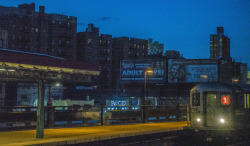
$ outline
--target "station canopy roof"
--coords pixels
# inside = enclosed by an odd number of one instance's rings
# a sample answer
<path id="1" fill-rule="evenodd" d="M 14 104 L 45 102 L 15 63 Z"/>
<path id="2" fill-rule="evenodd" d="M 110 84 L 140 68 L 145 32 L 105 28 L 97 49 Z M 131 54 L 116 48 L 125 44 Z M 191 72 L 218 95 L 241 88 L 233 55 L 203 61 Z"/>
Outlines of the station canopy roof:
<path id="1" fill-rule="evenodd" d="M 97 65 L 94 65 L 86 64 L 82 62 L 72 61 L 57 57 L 53 56 L 45 55 L 46 54 L 31 53 L 19 51 L 10 50 L 6 49 L 0 49 L 0 65 L 5 66 L 11 68 L 19 68 L 38 69 L 43 70 L 58 71 L 80 73 L 92 75 L 99 75 L 100 71 Z"/>

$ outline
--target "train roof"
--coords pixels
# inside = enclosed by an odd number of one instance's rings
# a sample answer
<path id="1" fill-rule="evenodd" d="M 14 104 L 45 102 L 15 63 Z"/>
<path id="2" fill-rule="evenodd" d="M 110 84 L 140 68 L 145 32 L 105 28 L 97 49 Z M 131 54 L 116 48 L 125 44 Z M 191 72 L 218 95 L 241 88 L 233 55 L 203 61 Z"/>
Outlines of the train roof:
<path id="1" fill-rule="evenodd" d="M 218 90 L 226 92 L 227 91 L 229 92 L 233 90 L 236 91 L 242 90 L 242 87 L 238 85 L 234 84 L 225 83 L 221 82 L 202 82 L 198 84 L 191 89 L 191 93 L 193 91 L 218 91 Z"/>
<path id="2" fill-rule="evenodd" d="M 236 84 L 242 91 L 246 92 L 250 92 L 250 84 Z"/>

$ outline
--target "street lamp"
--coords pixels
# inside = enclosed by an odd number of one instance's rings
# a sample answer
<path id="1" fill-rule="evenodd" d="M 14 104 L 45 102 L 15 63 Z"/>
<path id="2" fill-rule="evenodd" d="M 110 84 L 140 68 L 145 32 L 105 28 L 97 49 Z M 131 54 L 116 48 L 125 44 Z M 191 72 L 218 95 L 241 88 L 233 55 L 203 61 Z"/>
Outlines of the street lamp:
<path id="1" fill-rule="evenodd" d="M 237 78 L 233 78 L 232 81 L 232 83 L 238 83 L 239 81 L 239 79 Z"/>
<path id="2" fill-rule="evenodd" d="M 201 83 L 203 79 L 204 81 L 207 80 L 208 80 L 208 75 L 200 75 L 200 81 Z"/>
<path id="3" fill-rule="evenodd" d="M 147 77 L 147 73 L 153 73 L 153 70 L 151 69 L 147 69 L 144 74 L 144 96 L 142 98 L 142 115 L 143 123 L 145 123 L 146 119 L 145 102 L 146 94 L 146 85 Z"/>

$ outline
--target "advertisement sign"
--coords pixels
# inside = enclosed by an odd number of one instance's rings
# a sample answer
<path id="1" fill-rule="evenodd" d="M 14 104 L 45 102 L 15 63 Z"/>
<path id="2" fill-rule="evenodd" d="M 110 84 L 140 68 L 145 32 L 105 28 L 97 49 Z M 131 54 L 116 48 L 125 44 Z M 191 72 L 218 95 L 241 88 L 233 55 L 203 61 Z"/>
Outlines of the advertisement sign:
<path id="1" fill-rule="evenodd" d="M 170 59 L 168 65 L 168 82 L 172 83 L 181 82 L 200 82 L 201 78 L 206 77 L 206 81 L 218 81 L 217 60 L 211 59 Z"/>
<path id="2" fill-rule="evenodd" d="M 165 60 L 123 60 L 120 65 L 121 65 L 120 70 L 120 78 L 121 82 L 141 82 L 141 84 L 144 80 L 145 75 L 145 71 L 150 68 L 151 69 L 153 70 L 153 74 L 147 73 L 146 79 L 147 77 L 147 83 L 163 83 L 165 82 L 166 70 L 166 65 Z"/>

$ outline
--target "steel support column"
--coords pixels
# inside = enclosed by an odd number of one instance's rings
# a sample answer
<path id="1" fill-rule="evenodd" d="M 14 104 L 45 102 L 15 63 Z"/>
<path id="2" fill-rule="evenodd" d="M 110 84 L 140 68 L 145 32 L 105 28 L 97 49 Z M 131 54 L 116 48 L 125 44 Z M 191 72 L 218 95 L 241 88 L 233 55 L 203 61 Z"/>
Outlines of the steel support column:
<path id="1" fill-rule="evenodd" d="M 38 85 L 38 93 L 37 108 L 37 118 L 36 133 L 36 138 L 43 138 L 44 136 L 44 93 L 45 89 L 44 84 L 44 80 L 40 79 Z"/>

